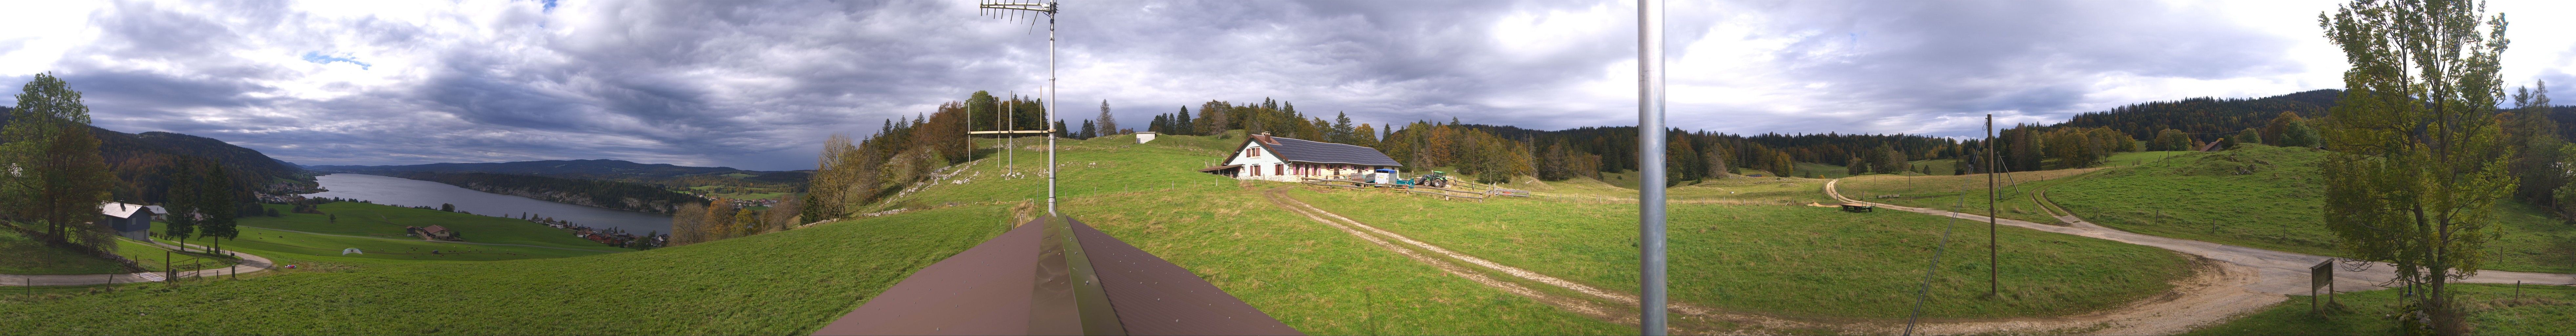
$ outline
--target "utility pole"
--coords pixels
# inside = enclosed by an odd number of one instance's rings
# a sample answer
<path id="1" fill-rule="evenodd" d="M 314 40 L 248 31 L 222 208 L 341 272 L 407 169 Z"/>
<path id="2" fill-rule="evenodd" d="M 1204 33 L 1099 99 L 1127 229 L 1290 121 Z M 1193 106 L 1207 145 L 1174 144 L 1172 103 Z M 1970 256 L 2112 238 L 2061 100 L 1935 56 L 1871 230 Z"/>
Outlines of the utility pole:
<path id="1" fill-rule="evenodd" d="M 1667 334 L 1666 218 L 1665 161 L 1666 144 L 1665 111 L 1665 86 L 1663 16 L 1665 2 L 1660 0 L 1640 0 L 1639 5 L 1639 128 L 1640 198 L 1640 237 L 1641 285 L 1639 326 L 1641 335 L 1656 336 Z"/>
<path id="2" fill-rule="evenodd" d="M 1996 206 L 1996 200 L 1999 196 L 1996 177 L 2002 170 L 2003 165 L 1999 164 L 2000 155 L 1998 151 L 1999 146 L 1995 143 L 1993 118 L 1992 114 L 1987 114 L 1986 129 L 1988 166 L 1991 170 L 1987 173 L 1989 189 L 1989 241 L 1990 259 L 1989 263 L 1990 273 L 1990 298 L 1999 298 L 1999 249 L 1997 229 L 1998 225 Z"/>
<path id="3" fill-rule="evenodd" d="M 968 132 L 972 134 L 982 134 L 986 133 L 1003 134 L 1046 133 L 1048 142 L 1047 193 L 1047 210 L 1049 216 L 1057 215 L 1057 202 L 1056 189 L 1057 185 L 1055 144 L 1057 131 L 1054 126 L 1056 98 L 1055 94 L 1057 81 L 1056 72 L 1057 25 L 1055 19 L 1060 7 L 1054 2 L 1045 3 L 987 3 L 979 4 L 979 8 L 988 10 L 983 14 L 999 16 L 1003 13 L 1020 13 L 1012 11 L 1022 11 L 1043 13 L 1047 18 L 1049 26 L 1049 70 L 1048 87 L 1045 91 L 1046 97 L 1042 123 L 1049 126 L 1043 131 L 1021 131 L 1015 130 L 976 132 Z"/>

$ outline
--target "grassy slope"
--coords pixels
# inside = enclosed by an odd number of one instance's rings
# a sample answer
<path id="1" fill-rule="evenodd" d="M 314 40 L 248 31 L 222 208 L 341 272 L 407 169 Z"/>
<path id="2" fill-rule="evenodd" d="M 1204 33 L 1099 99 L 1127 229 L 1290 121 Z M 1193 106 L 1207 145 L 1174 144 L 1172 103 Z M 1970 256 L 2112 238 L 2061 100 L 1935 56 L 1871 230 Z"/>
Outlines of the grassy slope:
<path id="1" fill-rule="evenodd" d="M 184 271 L 222 267 L 232 265 L 232 259 L 213 257 L 199 253 L 182 253 L 174 252 L 144 243 L 128 239 L 115 239 L 119 245 L 117 253 L 136 262 L 147 271 L 157 272 L 173 269 Z M 113 271 L 118 274 L 123 271 Z"/>
<path id="2" fill-rule="evenodd" d="M 2396 313 L 2396 289 L 2378 290 L 2337 294 L 2334 299 L 2351 310 L 2326 319 L 2310 314 L 2311 297 L 2301 295 L 2253 314 L 2225 323 L 2194 330 L 2186 335 L 2398 335 L 2395 322 L 2385 316 Z M 2478 335 L 2576 335 L 2576 287 L 2524 285 L 2521 297 L 2516 298 L 2511 285 L 2461 285 L 2447 287 L 2460 295 L 2458 299 L 2475 312 L 2469 317 Z"/>
<path id="3" fill-rule="evenodd" d="M 0 329 L 42 334 L 171 333 L 201 330 L 305 334 L 390 333 L 552 334 L 587 333 L 684 334 L 790 334 L 818 328 L 909 273 L 999 233 L 1007 220 L 1009 199 L 1035 194 L 1043 179 L 979 179 L 906 196 L 897 202 L 943 207 L 749 237 L 649 251 L 569 258 L 480 262 L 403 262 L 323 255 L 283 254 L 282 260 L 322 266 L 257 279 L 162 290 L 127 291 L 1 303 L 32 308 L 0 311 Z M 1064 141 L 1068 147 L 1093 146 L 1064 151 L 1065 212 L 1193 271 L 1293 327 L 1312 334 L 1611 334 L 1630 330 L 1471 283 L 1278 209 L 1231 180 L 1179 170 L 1224 153 L 1205 154 L 1204 143 L 1240 141 L 1166 136 L 1155 145 L 1122 147 L 1104 142 Z M 1084 190 L 1097 181 L 1168 182 L 1181 187 L 1166 190 L 1122 192 Z M 139 301 L 174 303 L 103 310 L 83 308 Z M 1095 168 L 1082 162 L 1121 162 L 1126 169 Z M 1002 204 L 977 202 L 993 195 L 1009 196 Z M 237 245 L 252 252 L 250 234 Z M 131 319 L 147 310 L 156 320 Z"/>
<path id="4" fill-rule="evenodd" d="M 48 246 L 12 229 L 0 229 L 0 257 L 0 270 L 0 274 L 40 275 L 123 273 L 125 268 L 107 259 Z"/>
<path id="5" fill-rule="evenodd" d="M 264 204 L 279 211 L 283 217 L 250 216 L 242 218 L 239 225 L 255 227 L 343 235 L 406 239 L 404 227 L 439 225 L 458 232 L 467 242 L 503 244 L 517 244 L 587 249 L 613 252 L 622 250 L 574 237 L 570 232 L 523 220 L 507 218 L 352 202 L 337 202 L 318 206 L 324 214 L 292 214 L 288 205 Z"/>
<path id="6" fill-rule="evenodd" d="M 265 205 L 280 208 L 282 217 L 251 216 L 241 218 L 242 234 L 234 239 L 223 239 L 220 247 L 266 257 L 281 263 L 301 263 L 325 265 L 369 265 L 423 261 L 486 261 L 583 256 L 630 251 L 601 245 L 573 237 L 568 232 L 520 220 L 353 202 L 340 202 L 321 205 L 323 212 L 340 216 L 336 223 L 328 215 L 286 213 L 281 205 Z M 555 248 L 481 245 L 423 241 L 401 235 L 404 225 L 425 226 L 432 224 L 451 227 L 467 236 L 468 242 L 546 246 Z M 271 228 L 349 236 L 376 237 L 364 238 L 308 234 L 275 230 Z M 358 247 L 363 253 L 342 255 L 342 249 Z M 211 245 L 203 239 L 189 239 L 190 244 Z M 156 222 L 154 230 L 158 233 L 166 223 Z"/>
<path id="7" fill-rule="evenodd" d="M 1197 136 L 1163 136 L 1149 144 L 1134 144 L 1132 139 L 1058 140 L 1060 210 L 1195 273 L 1293 327 L 1310 334 L 1610 334 L 1628 331 L 1625 327 L 1594 320 L 1455 277 L 1281 209 L 1258 196 L 1258 191 L 1289 184 L 1270 182 L 1245 182 L 1194 172 L 1242 141 L 1240 135 L 1225 139 Z M 987 158 L 935 187 L 899 197 L 894 203 L 921 206 L 1027 201 L 1044 206 L 1044 153 L 1022 151 L 1018 168 L 1027 178 L 1001 179 L 1004 163 Z"/>
<path id="8" fill-rule="evenodd" d="M 1829 208 L 1769 205 L 1676 204 L 1670 211 L 1673 292 L 1677 300 L 1731 309 L 1802 316 L 1899 318 L 1904 317 L 1945 221 L 1941 218 L 1900 212 L 1846 213 Z M 1636 291 L 1635 204 L 1616 202 L 1581 203 L 1502 198 L 1484 203 L 1457 202 L 1383 192 L 1335 190 L 1321 193 L 1300 191 L 1296 197 L 1360 221 L 1465 253 L 1555 276 L 1621 291 Z M 2115 307 L 2166 290 L 2170 278 L 2187 274 L 2183 256 L 2148 247 L 2020 229 L 2004 229 L 2007 301 L 1973 299 L 1983 293 L 1984 258 L 1973 251 L 1986 241 L 1974 225 L 1958 223 L 1926 316 L 1943 318 L 2069 315 Z"/>
<path id="9" fill-rule="evenodd" d="M 2342 255 L 2333 247 L 2334 237 L 2322 224 L 2323 185 L 2316 166 L 2325 153 L 2309 149 L 2249 145 L 2238 149 L 2212 153 L 2188 154 L 2134 168 L 2112 170 L 2049 188 L 2051 200 L 2092 222 L 2132 232 L 2319 255 Z M 2563 224 L 2525 205 L 2509 201 L 2499 206 L 2502 239 L 2490 242 L 2491 257 L 2485 269 L 2563 273 L 2576 272 L 2576 227 Z"/>
<path id="10" fill-rule="evenodd" d="M 270 334 L 790 334 L 807 332 L 842 314 L 914 270 L 997 235 L 1004 227 L 985 220 L 1001 212 L 999 206 L 936 209 L 909 216 L 876 218 L 772 234 L 649 251 L 585 257 L 504 261 L 350 265 L 315 267 L 241 281 L 219 281 L 168 289 L 141 290 L 6 302 L 12 309 L 0 311 L 0 330 L 34 334 L 153 334 L 200 333 L 209 330 Z"/>
<path id="11" fill-rule="evenodd" d="M 1939 176 L 1909 176 L 1873 175 L 1844 179 L 1837 187 L 1844 196 L 1872 202 L 1984 214 L 1988 213 L 1986 201 L 1987 193 L 1986 174 Z M 2102 168 L 2077 169 L 2011 173 L 1998 175 L 2000 198 L 1995 203 L 1998 216 L 2041 223 L 2058 223 L 2056 219 L 2048 215 L 2030 198 L 2030 193 L 2041 190 L 2052 190 L 2048 186 L 2064 182 L 2063 179 L 2098 170 Z M 1878 198 L 1886 195 L 1897 195 L 1893 198 Z"/>

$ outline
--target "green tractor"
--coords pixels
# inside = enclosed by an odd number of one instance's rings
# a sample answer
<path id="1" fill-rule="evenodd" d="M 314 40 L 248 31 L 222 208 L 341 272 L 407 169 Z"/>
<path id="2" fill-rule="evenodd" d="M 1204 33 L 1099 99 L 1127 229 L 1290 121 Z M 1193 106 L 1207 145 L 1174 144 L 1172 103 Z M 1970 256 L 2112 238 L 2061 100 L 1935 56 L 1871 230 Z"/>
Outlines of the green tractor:
<path id="1" fill-rule="evenodd" d="M 1411 181 L 1411 185 L 1445 188 L 1449 186 L 1451 181 L 1443 171 L 1432 171 L 1431 174 L 1423 175 L 1419 176 Z"/>

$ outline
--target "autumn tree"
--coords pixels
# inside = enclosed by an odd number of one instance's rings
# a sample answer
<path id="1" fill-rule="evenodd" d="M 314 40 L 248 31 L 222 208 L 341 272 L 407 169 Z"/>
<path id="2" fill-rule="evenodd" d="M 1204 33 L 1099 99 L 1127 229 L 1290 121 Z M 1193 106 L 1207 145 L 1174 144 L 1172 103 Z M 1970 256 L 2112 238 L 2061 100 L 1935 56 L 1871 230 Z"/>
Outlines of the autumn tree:
<path id="1" fill-rule="evenodd" d="M 2483 2 L 2439 1 L 2359 1 L 2320 15 L 2318 22 L 2352 65 L 2344 74 L 2345 92 L 2328 114 L 2333 121 L 2321 131 L 2330 155 L 2322 165 L 2327 191 L 2325 222 L 2349 256 L 2395 267 L 2393 285 L 2418 294 L 2402 298 L 2405 314 L 2399 318 L 2404 329 L 2449 334 L 2468 334 L 2463 310 L 2454 307 L 2446 284 L 2475 274 L 2485 262 L 2484 244 L 2495 236 L 2495 202 L 2514 190 L 2515 178 L 2507 172 L 2511 149 L 2502 140 L 2501 125 L 2493 116 L 2502 94 L 2500 57 L 2508 44 L 2504 16 L 2486 17 Z"/>
<path id="2" fill-rule="evenodd" d="M 22 86 L 22 93 L 15 96 L 17 105 L 8 112 L 8 123 L 0 129 L 0 164 L 7 167 L 8 182 L 0 185 L 0 208 L 20 222 L 30 222 L 43 227 L 41 240 L 57 244 L 79 243 L 95 250 L 113 251 L 112 234 L 103 227 L 85 224 L 97 218 L 99 206 L 107 201 L 114 182 L 99 151 L 99 141 L 86 129 L 91 119 L 80 92 L 69 89 L 67 83 L 48 73 L 39 73 Z"/>
<path id="3" fill-rule="evenodd" d="M 687 245 L 708 240 L 702 229 L 707 207 L 702 204 L 691 202 L 682 204 L 673 212 L 671 227 L 673 231 L 667 244 L 671 246 Z"/>

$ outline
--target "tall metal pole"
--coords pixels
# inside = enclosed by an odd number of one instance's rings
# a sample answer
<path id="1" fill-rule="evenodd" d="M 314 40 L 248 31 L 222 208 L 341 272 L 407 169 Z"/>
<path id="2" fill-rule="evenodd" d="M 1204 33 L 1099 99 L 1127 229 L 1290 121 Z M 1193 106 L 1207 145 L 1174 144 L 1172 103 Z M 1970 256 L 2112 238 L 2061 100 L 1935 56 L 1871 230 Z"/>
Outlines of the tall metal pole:
<path id="1" fill-rule="evenodd" d="M 1989 296 L 1999 298 L 1999 248 L 1997 230 L 1998 224 L 1996 206 L 1996 200 L 1999 196 L 1996 178 L 2004 166 L 1998 163 L 2000 155 L 1996 150 L 1999 146 L 1994 143 L 1993 116 L 1988 113 L 1986 123 L 1989 166 L 1990 170 L 1987 175 L 1989 184 L 1989 208 L 1990 290 Z"/>
<path id="2" fill-rule="evenodd" d="M 1015 141 L 1016 136 L 1009 134 L 1003 134 L 1006 140 L 1006 171 L 1011 174 L 1016 174 Z M 1017 131 L 1016 124 L 1015 110 L 1017 97 L 1015 91 L 1007 93 L 1011 99 L 1008 103 L 1005 119 L 1006 131 Z"/>
<path id="3" fill-rule="evenodd" d="M 1057 217 L 1057 198 L 1056 193 L 1057 181 L 1056 168 L 1056 134 L 1062 130 L 1055 130 L 1054 122 L 1057 109 L 1056 84 L 1057 80 L 1056 73 L 1056 17 L 1058 6 L 1056 2 L 1049 2 L 1045 6 L 1050 26 L 1049 41 L 1049 87 L 1047 91 L 1047 98 L 1045 115 L 1047 120 L 1042 122 L 1049 124 L 1048 142 L 1048 215 Z"/>
<path id="4" fill-rule="evenodd" d="M 1640 90 L 1639 115 L 1640 221 L 1640 239 L 1641 285 L 1639 326 L 1641 335 L 1666 335 L 1667 312 L 1666 281 L 1665 136 L 1664 46 L 1663 21 L 1664 2 L 1659 0 L 1640 0 L 1639 5 L 1639 72 Z"/>

